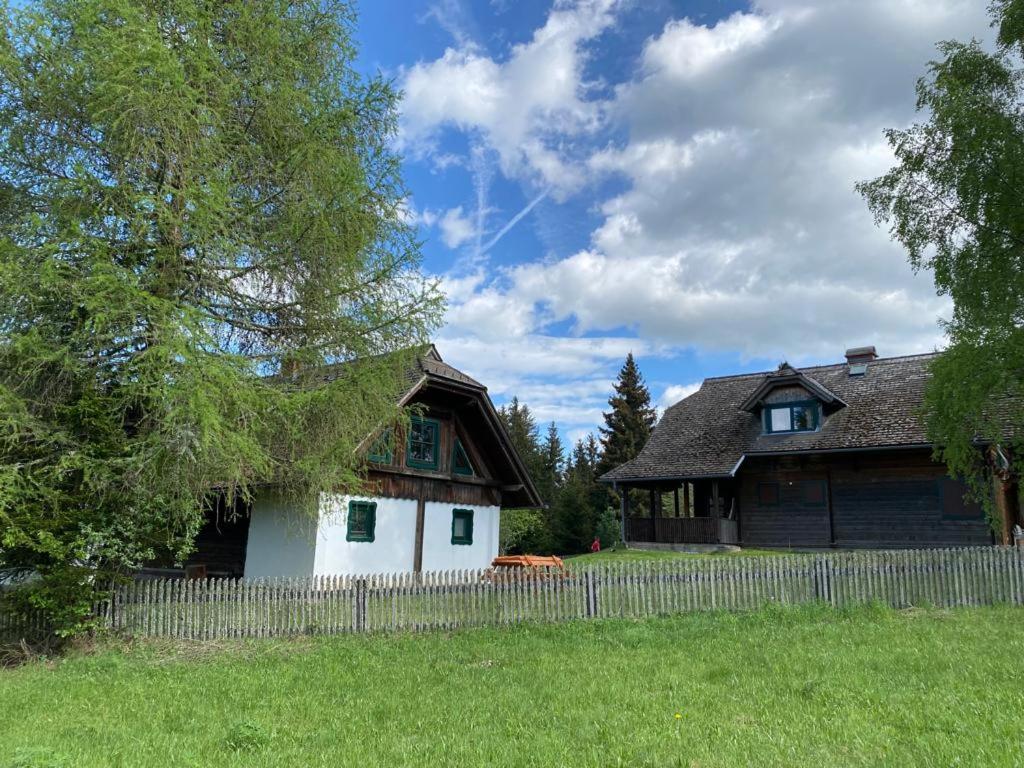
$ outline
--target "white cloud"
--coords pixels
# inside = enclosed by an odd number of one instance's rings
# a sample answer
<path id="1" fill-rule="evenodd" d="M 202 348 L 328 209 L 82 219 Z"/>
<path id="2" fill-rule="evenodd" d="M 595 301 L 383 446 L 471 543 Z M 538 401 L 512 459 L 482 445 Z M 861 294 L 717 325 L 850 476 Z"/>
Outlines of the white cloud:
<path id="1" fill-rule="evenodd" d="M 647 73 L 665 73 L 675 78 L 686 79 L 698 77 L 713 68 L 722 68 L 731 59 L 760 46 L 775 31 L 782 25 L 782 15 L 761 15 L 738 12 L 728 18 L 719 22 L 712 28 L 696 24 L 685 18 L 671 21 L 666 26 L 661 36 L 653 40 L 646 46 L 643 56 L 643 66 Z"/>
<path id="2" fill-rule="evenodd" d="M 438 223 L 443 241 L 447 247 L 454 249 L 475 237 L 476 229 L 473 222 L 463 214 L 463 208 L 459 206 L 452 209 L 447 210 Z"/>
<path id="3" fill-rule="evenodd" d="M 559 258 L 527 261 L 481 284 L 454 315 L 463 324 L 476 317 L 489 332 L 499 333 L 497 315 L 512 333 L 540 333 L 552 322 L 570 322 L 576 334 L 598 334 L 626 327 L 653 344 L 736 351 L 748 356 L 835 359 L 846 345 L 874 342 L 884 354 L 929 350 L 942 341 L 937 319 L 950 311 L 947 300 L 936 297 L 929 274 L 913 275 L 901 250 L 876 228 L 853 184 L 882 172 L 893 161 L 881 135 L 885 128 L 914 120 L 914 84 L 940 39 L 987 33 L 985 8 L 967 0 L 938 0 L 922 13 L 920 0 L 833 0 L 826 4 L 801 0 L 767 0 L 708 27 L 686 19 L 671 21 L 644 45 L 636 77 L 617 86 L 613 101 L 588 111 L 607 112 L 628 137 L 591 154 L 587 172 L 621 176 L 626 188 L 599 204 L 604 221 L 593 231 L 590 248 Z"/>
<path id="4" fill-rule="evenodd" d="M 435 151 L 437 132 L 447 126 L 478 135 L 498 154 L 502 171 L 508 176 L 534 181 L 561 197 L 580 187 L 585 177 L 583 164 L 569 159 L 573 152 L 571 139 L 594 129 L 600 123 L 600 104 L 586 99 L 587 85 L 582 79 L 586 57 L 585 46 L 612 25 L 618 0 L 579 0 L 575 2 L 557 2 L 542 27 L 535 31 L 530 41 L 513 46 L 504 60 L 491 57 L 473 42 L 464 40 L 434 61 L 420 62 L 402 72 L 402 143 L 423 156 Z"/>
<path id="5" fill-rule="evenodd" d="M 441 129 L 459 129 L 470 138 L 478 181 L 485 149 L 506 178 L 550 186 L 555 204 L 596 178 L 617 180 L 616 191 L 594 205 L 600 216 L 587 247 L 574 253 L 540 254 L 490 275 L 475 263 L 469 275 L 446 279 L 451 302 L 441 352 L 488 384 L 498 399 L 520 393 L 543 420 L 550 416 L 581 435 L 598 423 L 610 389 L 596 390 L 629 351 L 654 356 L 687 347 L 801 362 L 838 359 L 845 347 L 875 343 L 884 355 L 928 350 L 942 342 L 937 319 L 949 313 L 948 301 L 935 296 L 930 274 L 913 275 L 900 248 L 875 226 L 853 184 L 882 173 L 893 161 L 882 130 L 914 121 L 914 85 L 941 39 L 991 36 L 984 3 L 970 0 L 755 0 L 750 9 L 708 26 L 685 18 L 671 20 L 642 46 L 634 67 L 603 101 L 583 81 L 584 63 L 617 13 L 613 0 L 557 3 L 542 27 L 503 58 L 489 56 L 469 41 L 450 49 L 439 60 L 420 63 L 404 72 L 403 141 L 428 155 Z M 478 183 L 476 238 L 482 237 L 487 183 Z M 658 398 L 661 408 L 684 395 L 692 385 L 672 385 Z"/>
<path id="6" fill-rule="evenodd" d="M 682 385 L 671 385 L 665 388 L 657 403 L 659 413 L 698 391 L 701 386 L 701 382 L 693 382 L 693 383 Z"/>

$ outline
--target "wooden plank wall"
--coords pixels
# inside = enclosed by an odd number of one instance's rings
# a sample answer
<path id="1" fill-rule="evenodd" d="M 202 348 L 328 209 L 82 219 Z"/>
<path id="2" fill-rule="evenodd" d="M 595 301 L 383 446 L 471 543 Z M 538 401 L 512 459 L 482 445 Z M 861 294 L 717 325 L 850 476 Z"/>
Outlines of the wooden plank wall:
<path id="1" fill-rule="evenodd" d="M 875 548 L 949 546 L 976 546 L 992 543 L 992 534 L 981 510 L 962 501 L 963 486 L 947 479 L 945 467 L 932 461 L 927 451 L 892 451 L 872 454 L 820 454 L 816 456 L 751 459 L 743 466 L 739 478 L 741 540 L 746 546 L 825 547 L 829 546 Z M 765 505 L 759 500 L 758 485 L 777 482 L 780 492 L 779 505 Z M 803 482 L 825 482 L 826 496 L 824 503 L 807 501 Z"/>

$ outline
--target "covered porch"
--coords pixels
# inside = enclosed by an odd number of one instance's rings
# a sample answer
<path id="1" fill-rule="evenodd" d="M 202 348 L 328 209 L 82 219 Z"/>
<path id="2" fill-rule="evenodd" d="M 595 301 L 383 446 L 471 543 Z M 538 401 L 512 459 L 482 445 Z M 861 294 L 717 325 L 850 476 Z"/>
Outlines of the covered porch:
<path id="1" fill-rule="evenodd" d="M 619 493 L 623 541 L 627 544 L 682 545 L 740 545 L 740 529 L 738 498 L 735 480 L 731 478 L 698 478 L 672 481 L 620 482 L 615 484 L 615 491 Z"/>

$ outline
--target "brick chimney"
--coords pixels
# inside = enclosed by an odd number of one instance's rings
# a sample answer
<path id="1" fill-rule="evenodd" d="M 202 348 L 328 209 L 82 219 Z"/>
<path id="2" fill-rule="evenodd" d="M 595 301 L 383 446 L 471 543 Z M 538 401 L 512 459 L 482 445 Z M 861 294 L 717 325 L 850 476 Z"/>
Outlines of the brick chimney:
<path id="1" fill-rule="evenodd" d="M 878 358 L 875 346 L 872 345 L 847 349 L 845 355 L 848 364 L 852 365 L 857 364 L 864 364 L 872 362 Z"/>

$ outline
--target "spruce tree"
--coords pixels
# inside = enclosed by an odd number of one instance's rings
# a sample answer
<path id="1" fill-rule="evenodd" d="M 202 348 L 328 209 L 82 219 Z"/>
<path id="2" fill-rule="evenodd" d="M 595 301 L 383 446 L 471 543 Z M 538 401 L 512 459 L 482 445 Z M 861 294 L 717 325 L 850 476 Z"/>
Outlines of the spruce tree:
<path id="1" fill-rule="evenodd" d="M 228 0 L 196 3 L 155 0 L 35 0 L 1 8 L 0 63 L 0 569 L 34 573 L 27 599 L 67 633 L 83 626 L 96 591 L 151 558 L 157 548 L 187 553 L 212 493 L 246 496 L 257 485 L 275 483 L 294 495 L 311 497 L 321 489 L 358 489 L 361 479 L 358 443 L 382 422 L 402 417 L 396 404 L 408 356 L 391 352 L 428 341 L 443 304 L 433 282 L 422 278 L 416 233 L 408 225 L 398 157 L 391 151 L 399 96 L 385 80 L 363 78 L 355 68 L 354 11 L 344 0 Z M 268 380 L 267 374 L 333 361 L 351 361 L 345 375 L 326 387 Z"/>
<path id="2" fill-rule="evenodd" d="M 599 538 L 604 547 L 612 545 L 618 539 L 618 527 L 615 522 L 614 511 L 608 507 L 609 496 L 606 487 L 598 481 L 597 468 L 600 454 L 598 442 L 590 433 L 585 439 L 577 441 L 567 463 L 563 482 L 556 499 L 554 514 L 554 528 L 558 552 L 568 554 L 588 551 L 594 538 Z"/>
<path id="3" fill-rule="evenodd" d="M 562 443 L 555 423 L 551 421 L 541 447 L 540 475 L 538 479 L 538 490 L 545 504 L 553 504 L 557 493 L 562 484 L 565 459 Z"/>
<path id="4" fill-rule="evenodd" d="M 652 407 L 650 394 L 633 356 L 630 352 L 618 376 L 614 394 L 609 398 L 610 411 L 604 414 L 605 426 L 600 428 L 601 436 L 601 455 L 597 468 L 598 476 L 636 457 L 649 439 L 656 420 L 656 410 Z"/>
<path id="5" fill-rule="evenodd" d="M 515 395 L 507 405 L 502 407 L 499 412 L 512 443 L 526 467 L 535 484 L 539 484 L 542 473 L 543 459 L 538 427 L 534 418 L 527 405 L 521 403 Z"/>

